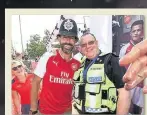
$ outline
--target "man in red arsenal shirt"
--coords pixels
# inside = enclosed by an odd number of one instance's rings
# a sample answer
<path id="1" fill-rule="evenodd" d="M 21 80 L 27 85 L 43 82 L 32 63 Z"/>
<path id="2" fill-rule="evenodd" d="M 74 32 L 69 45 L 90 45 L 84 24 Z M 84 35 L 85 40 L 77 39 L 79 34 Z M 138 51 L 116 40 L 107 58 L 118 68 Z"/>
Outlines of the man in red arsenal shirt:
<path id="1" fill-rule="evenodd" d="M 80 64 L 80 62 L 79 62 L 73 58 L 72 59 L 72 54 L 74 47 L 75 44 L 78 40 L 77 25 L 75 21 L 71 19 L 65 19 L 62 23 L 59 30 L 59 34 L 57 35 L 60 45 L 60 49 L 56 50 L 56 53 L 52 54 L 48 52 L 43 55 L 40 59 L 34 72 L 35 76 L 35 78 L 33 79 L 31 95 L 31 105 L 30 114 L 35 114 L 38 112 L 37 109 L 37 94 L 40 83 L 42 79 L 42 89 L 39 102 L 39 110 L 40 114 L 44 115 L 53 114 L 63 114 L 68 112 L 71 111 L 72 99 L 73 78 L 74 72 L 79 68 Z"/>
<path id="2" fill-rule="evenodd" d="M 143 26 L 144 26 L 143 20 L 138 20 L 134 22 L 131 27 L 131 30 L 130 34 L 131 38 L 130 42 L 121 48 L 119 57 L 121 58 L 126 54 L 129 52 L 130 52 L 134 45 L 135 45 L 143 40 L 144 34 L 144 30 Z M 132 110 L 130 112 L 134 114 L 140 114 L 140 111 L 137 106 L 141 107 L 142 109 L 143 105 L 143 91 L 142 93 L 143 82 L 138 85 L 138 86 L 131 90 L 132 100 L 132 104 L 133 102 L 134 106 L 132 106 Z M 126 66 L 126 68 L 130 67 L 128 66 L 130 65 Z M 138 108 L 135 108 L 136 107 Z"/>
<path id="3" fill-rule="evenodd" d="M 30 106 L 30 98 L 31 86 L 32 80 L 34 76 L 34 74 L 28 74 L 26 73 L 24 68 L 21 62 L 17 61 L 12 61 L 12 71 L 14 76 L 15 76 L 12 80 L 12 97 L 13 101 L 12 101 L 14 105 L 14 108 L 16 108 L 16 113 L 19 114 L 29 114 Z M 21 110 L 20 108 L 21 106 Z"/>

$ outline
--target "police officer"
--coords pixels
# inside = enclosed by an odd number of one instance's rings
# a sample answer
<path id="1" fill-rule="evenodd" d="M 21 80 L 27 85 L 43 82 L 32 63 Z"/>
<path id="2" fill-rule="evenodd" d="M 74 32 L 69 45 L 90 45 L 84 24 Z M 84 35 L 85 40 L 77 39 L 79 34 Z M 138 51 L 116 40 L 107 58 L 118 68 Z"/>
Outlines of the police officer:
<path id="1" fill-rule="evenodd" d="M 57 36 L 58 39 L 60 44 L 60 48 L 55 51 L 57 52 L 50 54 L 52 53 L 47 52 L 41 57 L 34 72 L 35 76 L 32 84 L 31 99 L 31 107 L 30 114 L 35 114 L 38 112 L 37 109 L 37 102 L 36 97 L 37 99 L 37 94 L 41 80 L 43 80 L 42 83 L 42 90 L 40 95 L 39 106 L 39 112 L 44 115 L 53 114 L 59 114 L 70 113 L 71 111 L 72 98 L 73 80 L 73 76 L 75 71 L 78 70 L 79 66 L 80 66 L 80 62 L 72 58 L 72 54 L 74 47 L 75 44 L 78 40 L 77 26 L 75 21 L 71 19 L 65 19 L 62 23 L 59 30 L 59 34 Z"/>
<path id="2" fill-rule="evenodd" d="M 128 113 L 129 108 L 130 104 L 130 92 L 126 90 L 125 91 L 124 84 L 122 78 L 125 72 L 125 68 L 124 67 L 120 67 L 118 61 L 119 58 L 113 54 L 109 53 L 109 54 L 102 54 L 98 47 L 98 42 L 93 34 L 89 33 L 87 33 L 81 36 L 80 43 L 82 53 L 86 56 L 85 57 L 81 62 L 81 66 L 79 70 L 75 72 L 74 77 L 75 82 L 74 91 L 74 105 L 73 103 L 74 108 L 72 113 L 75 114 L 79 113 L 82 114 L 88 113 L 99 114 L 112 114 L 127 115 Z"/>

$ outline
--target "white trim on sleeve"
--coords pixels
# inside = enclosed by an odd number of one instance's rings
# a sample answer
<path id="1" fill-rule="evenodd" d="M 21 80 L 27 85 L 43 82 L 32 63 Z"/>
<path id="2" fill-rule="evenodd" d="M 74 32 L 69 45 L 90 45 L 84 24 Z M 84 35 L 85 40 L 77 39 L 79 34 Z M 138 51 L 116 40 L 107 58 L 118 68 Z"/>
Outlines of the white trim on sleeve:
<path id="1" fill-rule="evenodd" d="M 120 51 L 119 58 L 121 59 L 126 53 L 127 48 L 129 47 L 130 43 L 128 43 L 122 47 Z"/>
<path id="2" fill-rule="evenodd" d="M 41 78 L 43 78 L 46 71 L 46 65 L 49 58 L 52 54 L 52 53 L 47 52 L 43 54 L 38 63 L 34 71 L 34 74 Z"/>

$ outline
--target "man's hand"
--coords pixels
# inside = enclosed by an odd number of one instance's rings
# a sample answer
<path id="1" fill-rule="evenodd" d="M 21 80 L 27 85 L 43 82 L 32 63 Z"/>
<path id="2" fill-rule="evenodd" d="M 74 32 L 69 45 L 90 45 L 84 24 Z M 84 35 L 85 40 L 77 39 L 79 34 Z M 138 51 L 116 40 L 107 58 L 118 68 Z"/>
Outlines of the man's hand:
<path id="1" fill-rule="evenodd" d="M 142 81 L 147 77 L 147 40 L 145 40 L 141 42 L 134 46 L 131 51 L 122 58 L 121 58 L 120 62 L 119 62 L 121 66 L 124 66 L 130 64 L 130 65 L 126 73 L 123 77 L 123 81 L 127 84 L 125 84 L 125 88 L 129 90 L 130 89 L 134 88 L 135 87 Z M 146 92 L 147 94 L 147 86 L 144 86 L 143 90 L 145 94 Z"/>

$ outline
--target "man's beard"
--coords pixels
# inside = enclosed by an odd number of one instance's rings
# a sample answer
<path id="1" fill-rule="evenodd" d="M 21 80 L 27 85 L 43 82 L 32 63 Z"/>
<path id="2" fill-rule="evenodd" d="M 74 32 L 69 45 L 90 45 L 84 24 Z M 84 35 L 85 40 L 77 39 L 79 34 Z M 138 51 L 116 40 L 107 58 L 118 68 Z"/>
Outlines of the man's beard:
<path id="1" fill-rule="evenodd" d="M 68 43 L 62 43 L 64 44 L 60 44 L 62 51 L 67 54 L 71 54 L 73 52 L 74 46 L 72 44 Z M 70 45 L 70 48 L 66 48 L 65 45 Z"/>

